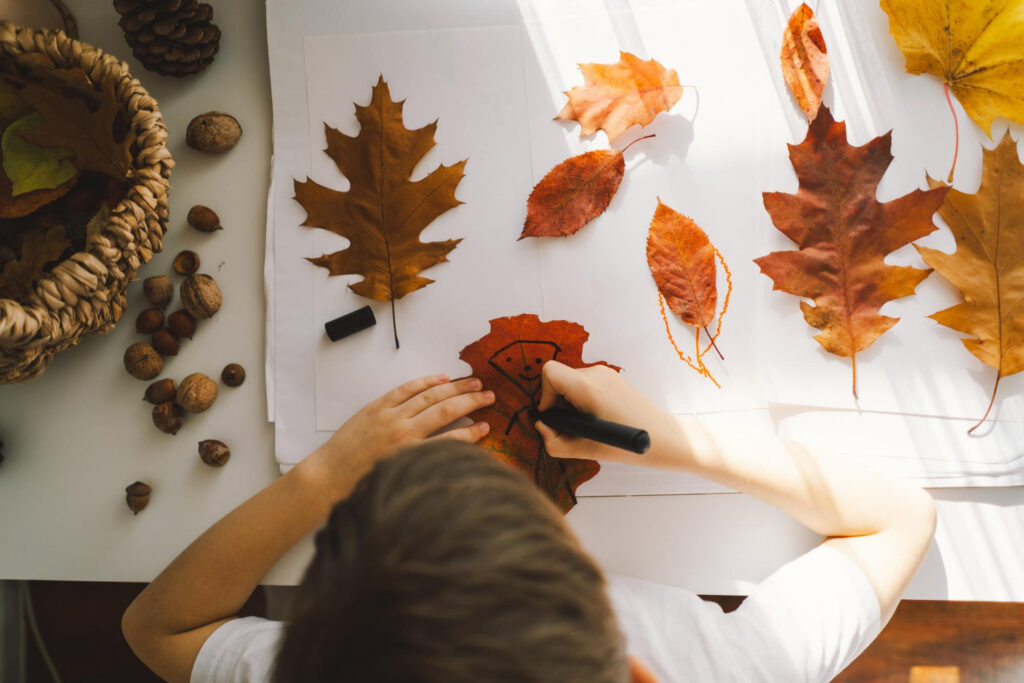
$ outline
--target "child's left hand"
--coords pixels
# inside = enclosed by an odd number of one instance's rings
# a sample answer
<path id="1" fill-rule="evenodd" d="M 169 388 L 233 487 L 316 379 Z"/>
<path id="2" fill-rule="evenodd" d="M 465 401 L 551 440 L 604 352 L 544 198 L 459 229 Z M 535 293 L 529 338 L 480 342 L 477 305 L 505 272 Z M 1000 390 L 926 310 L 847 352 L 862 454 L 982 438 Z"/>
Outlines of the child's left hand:
<path id="1" fill-rule="evenodd" d="M 431 434 L 476 410 L 494 402 L 493 392 L 483 391 L 480 379 L 470 378 L 451 381 L 444 374 L 411 380 L 366 405 L 343 424 L 334 435 L 303 462 L 309 466 L 315 466 L 335 491 L 335 496 L 343 498 L 376 462 L 390 455 L 400 448 L 428 438 Z M 457 428 L 433 437 L 451 439 L 473 443 L 489 433 L 489 425 L 485 422 L 478 422 L 469 426 Z"/>

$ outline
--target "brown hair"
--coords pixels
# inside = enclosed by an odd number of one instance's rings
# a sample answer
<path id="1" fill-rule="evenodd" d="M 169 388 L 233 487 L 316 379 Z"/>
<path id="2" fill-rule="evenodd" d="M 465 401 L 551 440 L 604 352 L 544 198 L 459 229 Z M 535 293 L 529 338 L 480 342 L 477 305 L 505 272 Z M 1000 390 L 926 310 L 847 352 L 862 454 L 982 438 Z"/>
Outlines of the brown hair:
<path id="1" fill-rule="evenodd" d="M 326 526 L 316 535 L 316 554 L 304 577 L 276 665 L 276 683 L 365 682 L 556 682 L 621 683 L 628 680 L 628 661 L 600 570 L 579 545 L 555 507 L 521 473 L 497 462 L 478 447 L 455 442 L 431 442 L 405 450 L 380 464 L 360 482 L 351 496 L 334 507 Z"/>

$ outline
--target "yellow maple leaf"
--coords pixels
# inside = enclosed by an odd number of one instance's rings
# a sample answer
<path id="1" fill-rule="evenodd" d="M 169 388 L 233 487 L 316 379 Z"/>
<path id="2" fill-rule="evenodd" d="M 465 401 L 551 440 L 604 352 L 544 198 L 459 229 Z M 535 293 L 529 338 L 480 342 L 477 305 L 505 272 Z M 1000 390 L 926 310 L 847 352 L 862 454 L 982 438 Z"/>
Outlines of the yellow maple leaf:
<path id="1" fill-rule="evenodd" d="M 956 96 L 969 116 L 991 137 L 991 124 L 999 116 L 1024 124 L 1024 0 L 881 0 L 881 7 L 888 14 L 890 31 L 906 59 L 906 71 L 912 74 L 930 73 L 943 80 Z"/>

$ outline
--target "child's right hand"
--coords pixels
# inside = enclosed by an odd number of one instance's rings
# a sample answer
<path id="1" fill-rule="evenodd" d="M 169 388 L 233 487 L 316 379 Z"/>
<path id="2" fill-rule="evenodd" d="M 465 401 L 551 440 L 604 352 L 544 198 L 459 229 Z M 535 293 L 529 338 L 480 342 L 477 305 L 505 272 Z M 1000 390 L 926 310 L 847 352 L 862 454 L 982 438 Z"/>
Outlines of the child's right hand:
<path id="1" fill-rule="evenodd" d="M 542 367 L 542 388 L 538 409 L 542 411 L 566 402 L 579 411 L 603 419 L 646 430 L 651 438 L 651 449 L 645 454 L 637 454 L 586 439 L 560 434 L 538 420 L 534 425 L 543 437 L 548 453 L 554 457 L 602 460 L 665 468 L 676 468 L 681 448 L 681 430 L 677 419 L 658 407 L 611 368 L 602 366 L 574 369 L 556 361 L 549 361 Z"/>

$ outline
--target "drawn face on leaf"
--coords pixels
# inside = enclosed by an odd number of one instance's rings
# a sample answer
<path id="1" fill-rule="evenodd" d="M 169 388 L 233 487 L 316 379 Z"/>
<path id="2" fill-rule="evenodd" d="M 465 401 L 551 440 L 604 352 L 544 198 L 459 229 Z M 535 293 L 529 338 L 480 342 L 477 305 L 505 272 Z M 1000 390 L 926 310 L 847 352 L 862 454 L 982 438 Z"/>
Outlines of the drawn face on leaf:
<path id="1" fill-rule="evenodd" d="M 541 370 L 544 363 L 555 359 L 561 350 L 557 343 L 550 341 L 514 341 L 494 352 L 489 359 L 489 364 L 523 391 L 529 397 L 536 398 L 541 386 Z"/>
<path id="2" fill-rule="evenodd" d="M 574 368 L 606 363 L 585 363 L 582 358 L 583 346 L 590 335 L 580 324 L 562 320 L 542 322 L 532 313 L 490 320 L 490 333 L 462 348 L 459 358 L 470 366 L 485 387 L 495 392 L 495 403 L 472 413 L 469 418 L 488 422 L 491 431 L 478 444 L 509 465 L 523 471 L 565 512 L 575 505 L 575 490 L 580 484 L 594 476 L 600 468 L 597 462 L 589 460 L 554 459 L 545 451 L 542 439 L 535 429 L 529 415 L 529 408 L 535 405 L 540 396 L 541 368 L 546 361 L 555 360 Z"/>

